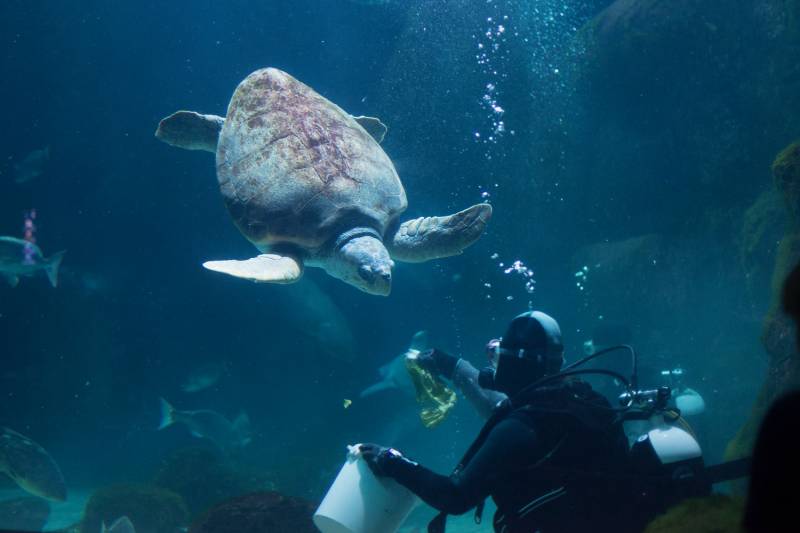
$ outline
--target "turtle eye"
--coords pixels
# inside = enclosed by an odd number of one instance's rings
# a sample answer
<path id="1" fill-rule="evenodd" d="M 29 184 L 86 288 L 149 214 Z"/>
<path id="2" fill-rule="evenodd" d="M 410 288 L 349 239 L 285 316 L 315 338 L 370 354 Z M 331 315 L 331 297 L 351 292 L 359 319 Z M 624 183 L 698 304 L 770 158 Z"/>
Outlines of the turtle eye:
<path id="1" fill-rule="evenodd" d="M 372 274 L 372 270 L 369 266 L 365 265 L 361 265 L 358 270 L 358 273 L 361 278 L 366 281 L 370 281 L 371 280 L 373 276 Z"/>

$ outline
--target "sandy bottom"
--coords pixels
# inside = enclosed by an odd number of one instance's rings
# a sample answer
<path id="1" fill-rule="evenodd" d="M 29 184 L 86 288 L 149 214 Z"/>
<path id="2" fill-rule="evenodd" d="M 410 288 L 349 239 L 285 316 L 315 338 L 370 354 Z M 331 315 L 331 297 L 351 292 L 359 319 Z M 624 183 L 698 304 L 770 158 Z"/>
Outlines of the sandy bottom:
<path id="1" fill-rule="evenodd" d="M 44 529 L 46 531 L 51 531 L 61 529 L 72 525 L 80 521 L 85 504 L 93 489 L 83 489 L 69 488 L 68 499 L 64 502 L 48 502 L 50 506 L 50 515 Z M 0 492 L 0 501 L 10 500 L 22 497 L 30 497 L 31 495 L 19 489 L 2 489 Z M 0 523 L 0 529 L 5 528 L 4 524 Z"/>

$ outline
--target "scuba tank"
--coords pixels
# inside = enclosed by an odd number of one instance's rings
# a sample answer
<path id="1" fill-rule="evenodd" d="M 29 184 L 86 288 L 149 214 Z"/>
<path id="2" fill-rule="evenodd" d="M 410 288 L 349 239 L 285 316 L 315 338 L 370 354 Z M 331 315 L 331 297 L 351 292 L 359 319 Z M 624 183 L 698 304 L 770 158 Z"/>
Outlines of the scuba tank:
<path id="1" fill-rule="evenodd" d="M 679 412 L 667 407 L 673 391 L 668 387 L 662 387 L 653 390 L 625 392 L 620 397 L 620 403 L 627 408 L 621 418 L 630 439 L 629 424 L 639 433 L 631 444 L 628 455 L 629 474 L 632 481 L 630 496 L 634 504 L 631 508 L 634 515 L 631 519 L 644 525 L 654 517 L 686 498 L 707 496 L 711 494 L 711 483 L 706 473 L 701 447 L 691 429 Z"/>
<path id="2" fill-rule="evenodd" d="M 618 345 L 595 351 L 555 373 L 541 378 L 501 404 L 486 424 L 456 468 L 456 472 L 465 466 L 479 449 L 495 425 L 512 410 L 525 406 L 524 398 L 528 398 L 538 390 L 563 380 L 583 375 L 599 375 L 613 378 L 627 391 L 619 397 L 621 407 L 603 407 L 616 416 L 613 423 L 622 425 L 629 440 L 625 467 L 620 471 L 582 471 L 569 468 L 535 465 L 533 469 L 569 476 L 573 478 L 611 482 L 613 494 L 606 495 L 624 502 L 616 508 L 616 532 L 639 532 L 658 515 L 686 498 L 709 496 L 712 483 L 734 479 L 747 475 L 749 468 L 749 458 L 707 467 L 704 464 L 701 448 L 689 425 L 681 416 L 680 410 L 668 406 L 673 395 L 671 386 L 642 391 L 638 387 L 638 357 L 631 345 Z M 630 354 L 632 367 L 630 377 L 603 368 L 589 369 L 578 368 L 591 360 L 615 351 L 626 351 Z M 443 532 L 447 514 L 439 513 L 429 525 L 428 532 Z M 476 506 L 475 521 L 480 524 L 483 507 L 483 501 Z"/>
<path id="3" fill-rule="evenodd" d="M 629 410 L 622 414 L 623 425 L 635 424 L 635 429 L 640 433 L 631 444 L 631 453 L 637 455 L 644 454 L 643 449 L 651 450 L 647 453 L 656 459 L 664 466 L 702 460 L 702 451 L 689 425 L 680 415 L 680 411 L 669 409 L 667 405 L 672 393 L 669 387 L 661 387 L 655 390 L 626 392 L 620 396 L 620 403 Z M 629 429 L 626 434 L 632 434 Z"/>
<path id="4" fill-rule="evenodd" d="M 619 396 L 620 407 L 614 409 L 629 441 L 626 471 L 621 473 L 605 473 L 610 478 L 616 478 L 626 488 L 622 491 L 632 503 L 626 510 L 631 513 L 630 523 L 637 524 L 642 528 L 656 516 L 686 498 L 707 496 L 711 494 L 711 486 L 715 476 L 710 476 L 704 462 L 701 448 L 690 426 L 681 416 L 680 410 L 669 405 L 673 395 L 672 387 L 664 386 L 649 390 L 641 390 L 638 386 L 638 359 L 635 350 L 630 345 L 619 345 L 596 351 L 566 367 L 558 374 L 547 376 L 529 388 L 534 389 L 547 383 L 565 378 L 584 374 L 605 375 L 613 378 L 625 388 L 625 392 Z M 631 359 L 631 373 L 629 377 L 604 369 L 581 369 L 577 368 L 591 360 L 617 350 L 629 351 Z"/>

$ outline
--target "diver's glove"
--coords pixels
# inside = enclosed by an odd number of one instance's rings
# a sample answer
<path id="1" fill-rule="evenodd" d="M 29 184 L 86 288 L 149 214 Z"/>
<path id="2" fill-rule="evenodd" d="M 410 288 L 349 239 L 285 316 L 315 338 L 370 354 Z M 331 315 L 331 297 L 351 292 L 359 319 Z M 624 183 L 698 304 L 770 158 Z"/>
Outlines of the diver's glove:
<path id="1" fill-rule="evenodd" d="M 434 348 L 420 353 L 417 359 L 417 363 L 423 368 L 434 374 L 452 381 L 459 358 L 451 355 L 441 350 Z"/>
<path id="2" fill-rule="evenodd" d="M 376 444 L 368 443 L 359 445 L 360 455 L 366 462 L 371 471 L 378 477 L 395 477 L 396 473 L 406 465 L 417 466 L 417 464 L 407 459 L 398 451 L 392 448 L 387 448 Z"/>

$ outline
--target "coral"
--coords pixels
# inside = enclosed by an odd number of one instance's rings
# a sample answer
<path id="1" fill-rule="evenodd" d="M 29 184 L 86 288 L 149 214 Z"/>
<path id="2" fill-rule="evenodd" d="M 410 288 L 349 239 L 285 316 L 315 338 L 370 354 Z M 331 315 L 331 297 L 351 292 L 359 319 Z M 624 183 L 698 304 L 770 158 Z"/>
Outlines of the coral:
<path id="1" fill-rule="evenodd" d="M 644 533 L 734 533 L 743 531 L 741 527 L 741 523 L 744 506 L 740 499 L 722 495 L 716 495 L 708 497 L 686 500 L 657 518 L 647 526 Z"/>
<path id="2" fill-rule="evenodd" d="M 191 447 L 177 450 L 164 460 L 154 479 L 154 484 L 173 491 L 181 496 L 186 504 L 191 515 L 193 516 L 226 499 L 265 488 L 272 488 L 268 481 L 252 474 L 245 474 L 238 470 L 220 454 L 214 450 L 200 447 Z"/>
<path id="3" fill-rule="evenodd" d="M 101 523 L 109 524 L 121 516 L 128 516 L 139 533 L 174 533 L 181 527 L 185 526 L 188 520 L 188 512 L 184 503 L 179 495 L 167 489 L 149 485 L 127 484 L 119 484 L 99 489 L 93 493 L 86 505 L 79 533 L 95 533 L 101 530 Z"/>
<path id="4" fill-rule="evenodd" d="M 316 508 L 314 504 L 301 499 L 282 495 L 278 492 L 269 491 L 250 494 L 232 499 L 222 503 L 207 512 L 190 527 L 189 533 L 259 533 L 263 532 L 280 533 L 313 533 L 317 530 L 312 521 L 312 515 Z"/>

